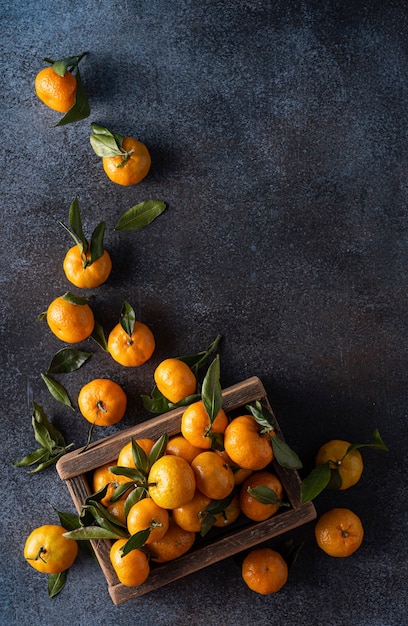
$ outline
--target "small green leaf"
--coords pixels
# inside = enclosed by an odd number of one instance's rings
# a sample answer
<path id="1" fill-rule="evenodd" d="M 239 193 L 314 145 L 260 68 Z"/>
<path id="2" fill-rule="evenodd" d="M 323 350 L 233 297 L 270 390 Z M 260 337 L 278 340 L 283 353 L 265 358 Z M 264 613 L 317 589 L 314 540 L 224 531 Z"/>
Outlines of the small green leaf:
<path id="1" fill-rule="evenodd" d="M 299 458 L 297 454 L 288 446 L 289 445 L 277 436 L 272 436 L 271 440 L 274 456 L 279 465 L 288 469 L 299 469 L 303 467 L 302 463 Z"/>
<path id="2" fill-rule="evenodd" d="M 127 542 L 121 547 L 122 557 L 126 555 L 133 550 L 142 548 L 145 544 L 149 537 L 151 532 L 149 528 L 147 528 L 136 533 L 129 538 Z"/>
<path id="3" fill-rule="evenodd" d="M 103 351 L 108 352 L 107 342 L 104 330 L 102 326 L 99 322 L 95 320 L 94 329 L 91 335 L 91 337 L 95 342 Z"/>
<path id="4" fill-rule="evenodd" d="M 145 474 L 148 470 L 148 459 L 146 454 L 142 447 L 141 447 L 133 437 L 131 441 L 132 451 L 132 455 L 135 465 L 141 472 Z"/>
<path id="5" fill-rule="evenodd" d="M 77 86 L 75 102 L 74 104 L 58 123 L 54 125 L 54 128 L 85 119 L 90 116 L 90 108 L 87 96 L 80 72 L 78 67 L 75 73 L 77 81 Z"/>
<path id="6" fill-rule="evenodd" d="M 121 538 L 124 536 L 113 530 L 108 530 L 99 526 L 88 526 L 76 529 L 63 534 L 66 538 L 76 540 L 76 541 L 83 540 L 91 540 L 116 539 Z"/>
<path id="7" fill-rule="evenodd" d="M 218 335 L 215 340 L 211 343 L 205 351 L 202 351 L 194 355 L 189 355 L 177 357 L 189 365 L 195 375 L 197 375 L 198 370 L 202 367 L 208 358 L 216 350 L 221 339 L 221 335 Z"/>
<path id="8" fill-rule="evenodd" d="M 130 338 L 133 332 L 136 319 L 135 313 L 133 309 L 129 303 L 124 302 L 121 312 L 120 317 L 120 323 L 122 327 Z"/>
<path id="9" fill-rule="evenodd" d="M 104 236 L 106 227 L 106 223 L 102 220 L 96 227 L 93 232 L 91 237 L 90 250 L 90 262 L 91 264 L 101 257 L 104 252 Z"/>
<path id="10" fill-rule="evenodd" d="M 213 423 L 220 410 L 222 407 L 222 394 L 220 382 L 220 366 L 219 355 L 217 355 L 210 365 L 208 369 L 202 385 L 202 393 L 201 393 L 204 406 L 209 417 L 211 425 Z"/>
<path id="11" fill-rule="evenodd" d="M 77 370 L 92 356 L 92 352 L 87 352 L 72 348 L 63 348 L 57 352 L 52 359 L 46 373 L 49 374 L 58 374 L 69 373 Z"/>
<path id="12" fill-rule="evenodd" d="M 208 512 L 206 512 L 202 517 L 200 531 L 200 535 L 203 537 L 210 531 L 216 521 L 216 516 Z"/>
<path id="13" fill-rule="evenodd" d="M 280 505 L 281 503 L 275 491 L 267 486 L 263 486 L 253 487 L 255 488 L 248 487 L 247 492 L 259 502 L 263 504 L 267 504 Z"/>
<path id="14" fill-rule="evenodd" d="M 57 381 L 52 377 L 46 374 L 41 373 L 41 377 L 42 377 L 49 391 L 54 398 L 59 402 L 65 405 L 74 410 L 73 406 L 66 390 L 63 385 Z"/>
<path id="15" fill-rule="evenodd" d="M 79 296 L 69 291 L 62 295 L 63 300 L 64 299 L 72 304 L 79 305 L 79 306 L 88 304 L 89 300 L 89 298 L 87 297 Z"/>
<path id="16" fill-rule="evenodd" d="M 83 229 L 82 220 L 80 211 L 79 202 L 76 195 L 70 205 L 69 212 L 69 223 L 71 228 L 77 239 L 81 242 L 84 253 L 86 254 L 88 249 L 88 242 L 85 236 Z"/>
<path id="17" fill-rule="evenodd" d="M 62 572 L 57 574 L 52 574 L 48 575 L 48 595 L 50 599 L 54 597 L 61 592 L 64 587 L 66 583 L 68 570 Z"/>
<path id="18" fill-rule="evenodd" d="M 108 158 L 116 156 L 125 156 L 125 152 L 122 150 L 122 146 L 124 137 L 115 133 L 113 133 L 106 128 L 92 123 L 91 125 L 92 131 L 90 137 L 90 143 L 95 153 L 102 158 L 106 157 Z"/>
<path id="19" fill-rule="evenodd" d="M 382 439 L 378 429 L 375 429 L 370 443 L 364 443 L 366 444 L 359 443 L 355 443 L 351 444 L 347 450 L 346 454 L 347 454 L 354 450 L 365 447 L 368 447 L 384 451 L 389 451 L 389 448 L 385 444 Z"/>
<path id="20" fill-rule="evenodd" d="M 47 57 L 43 60 L 50 63 L 51 63 L 55 72 L 63 77 L 68 69 L 71 70 L 78 68 L 78 65 L 81 60 L 88 52 L 84 52 L 79 55 L 72 55 L 56 61 Z"/>
<path id="21" fill-rule="evenodd" d="M 247 405 L 246 407 L 253 416 L 258 424 L 262 427 L 263 432 L 269 432 L 275 428 L 275 421 L 274 417 L 262 403 L 258 399 L 255 403 L 255 406 L 251 405 Z"/>
<path id="22" fill-rule="evenodd" d="M 329 483 L 331 476 L 331 472 L 329 462 L 328 462 L 313 469 L 307 477 L 302 481 L 301 488 L 301 498 L 302 504 L 312 500 L 324 490 Z"/>
<path id="23" fill-rule="evenodd" d="M 43 460 L 49 457 L 49 451 L 46 447 L 42 447 L 38 449 L 31 452 L 25 456 L 21 459 L 17 461 L 12 462 L 12 465 L 16 467 L 25 467 L 30 466 Z"/>
<path id="24" fill-rule="evenodd" d="M 168 435 L 169 434 L 165 433 L 159 437 L 159 438 L 152 447 L 148 457 L 149 465 L 150 469 L 154 463 L 160 458 L 164 455 L 168 442 Z"/>
<path id="25" fill-rule="evenodd" d="M 144 483 L 145 476 L 142 472 L 137 469 L 121 466 L 112 466 L 108 468 L 113 474 L 117 475 L 124 476 L 135 482 L 140 483 Z"/>
<path id="26" fill-rule="evenodd" d="M 144 201 L 132 207 L 124 213 L 115 226 L 115 231 L 135 230 L 139 230 L 145 227 L 156 219 L 160 215 L 165 211 L 166 205 L 163 201 L 155 199 Z"/>
<path id="27" fill-rule="evenodd" d="M 132 506 L 137 502 L 146 497 L 146 490 L 143 486 L 134 488 L 126 499 L 125 504 L 124 511 L 126 518 Z"/>

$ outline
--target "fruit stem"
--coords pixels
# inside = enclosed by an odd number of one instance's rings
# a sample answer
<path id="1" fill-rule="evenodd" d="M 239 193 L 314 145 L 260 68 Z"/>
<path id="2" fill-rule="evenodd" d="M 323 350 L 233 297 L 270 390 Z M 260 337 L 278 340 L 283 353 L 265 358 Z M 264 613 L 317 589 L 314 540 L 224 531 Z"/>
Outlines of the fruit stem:
<path id="1" fill-rule="evenodd" d="M 108 411 L 105 407 L 102 400 L 99 400 L 97 403 L 97 409 L 103 411 L 101 412 L 107 413 Z"/>

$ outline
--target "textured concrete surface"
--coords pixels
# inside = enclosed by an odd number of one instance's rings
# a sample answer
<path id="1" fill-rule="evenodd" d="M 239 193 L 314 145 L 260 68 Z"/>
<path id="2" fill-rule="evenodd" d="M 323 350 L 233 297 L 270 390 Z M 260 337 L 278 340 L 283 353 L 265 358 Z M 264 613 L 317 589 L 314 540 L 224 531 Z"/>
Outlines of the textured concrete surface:
<path id="1" fill-rule="evenodd" d="M 11 0 L 2 4 L 0 46 L 2 54 L 1 128 L 1 405 L 2 411 L 1 622 L 16 625 L 181 625 L 284 624 L 291 626 L 397 626 L 407 623 L 407 500 L 406 496 L 408 187 L 407 182 L 408 9 L 405 2 L 261 2 L 257 0 L 112 1 Z M 57 521 L 54 509 L 75 512 L 67 490 L 53 469 L 33 477 L 10 465 L 34 446 L 30 421 L 30 400 L 40 403 L 68 440 L 83 444 L 88 428 L 79 414 L 63 408 L 50 397 L 40 377 L 61 345 L 35 318 L 53 298 L 69 289 L 60 264 L 70 241 L 60 225 L 74 196 L 78 195 L 87 234 L 101 218 L 107 221 L 106 244 L 115 262 L 111 280 L 97 291 L 93 300 L 98 319 L 109 329 L 117 320 L 123 300 L 128 300 L 156 335 L 157 349 L 152 360 L 137 372 L 122 371 L 91 342 L 95 355 L 86 367 L 62 379 L 74 399 L 83 384 L 95 376 L 113 376 L 129 394 L 129 410 L 122 424 L 107 430 L 111 433 L 146 418 L 139 395 L 151 389 L 153 368 L 163 357 L 196 352 L 222 333 L 221 364 L 223 387 L 257 374 L 262 379 L 286 437 L 302 458 L 307 474 L 319 445 L 331 437 L 367 442 L 376 426 L 391 449 L 388 455 L 364 449 L 365 471 L 361 482 L 349 492 L 323 494 L 315 502 L 319 514 L 332 506 L 348 506 L 362 517 L 367 535 L 358 553 L 344 561 L 328 558 L 315 547 L 312 523 L 289 535 L 304 547 L 285 587 L 277 596 L 261 597 L 245 588 L 232 558 L 128 604 L 113 607 L 100 568 L 82 555 L 70 572 L 66 589 L 50 602 L 45 579 L 22 560 L 24 537 L 37 525 Z M 59 57 L 90 51 L 81 68 L 92 110 L 91 118 L 65 128 L 51 127 L 59 118 L 34 97 L 33 82 L 45 56 Z M 150 147 L 154 164 L 147 180 L 126 190 L 109 182 L 89 144 L 90 120 L 141 139 Z M 163 198 L 169 209 L 153 224 L 139 233 L 114 233 L 113 226 L 125 210 L 147 198 Z"/>

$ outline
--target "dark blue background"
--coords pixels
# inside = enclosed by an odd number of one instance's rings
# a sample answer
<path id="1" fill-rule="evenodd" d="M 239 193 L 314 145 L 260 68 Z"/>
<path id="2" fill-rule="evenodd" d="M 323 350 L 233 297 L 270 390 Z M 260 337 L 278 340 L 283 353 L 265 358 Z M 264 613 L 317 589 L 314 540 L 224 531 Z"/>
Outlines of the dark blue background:
<path id="1" fill-rule="evenodd" d="M 408 10 L 405 2 L 263 2 L 256 0 L 107 1 L 13 0 L 2 5 L 0 47 L 2 55 L 1 124 L 1 294 L 2 546 L 0 595 L 3 619 L 10 624 L 113 625 L 234 624 L 395 626 L 406 623 L 407 451 L 407 178 Z M 61 379 L 74 400 L 81 386 L 95 376 L 110 376 L 123 385 L 129 397 L 129 410 L 121 425 L 96 433 L 99 438 L 147 418 L 139 396 L 152 390 L 154 367 L 165 357 L 198 352 L 221 333 L 221 378 L 224 387 L 256 374 L 261 378 L 286 437 L 302 458 L 307 474 L 320 444 L 333 437 L 364 443 L 377 427 L 390 448 L 389 454 L 364 449 L 365 471 L 360 483 L 348 492 L 325 493 L 315 501 L 318 514 L 336 505 L 350 508 L 361 516 L 367 535 L 358 553 L 342 561 L 325 556 L 314 543 L 313 523 L 289 535 L 304 546 L 285 587 L 278 595 L 264 598 L 248 591 L 232 558 L 128 604 L 113 607 L 101 569 L 82 555 L 70 572 L 66 589 L 52 601 L 47 598 L 46 579 L 29 568 L 22 556 L 23 541 L 34 526 L 58 522 L 54 509 L 75 512 L 69 494 L 53 469 L 33 477 L 10 463 L 35 447 L 30 420 L 32 398 L 41 405 L 68 440 L 82 446 L 88 433 L 85 419 L 52 400 L 40 377 L 61 345 L 36 318 L 52 299 L 70 289 L 62 270 L 62 259 L 71 241 L 58 222 L 68 220 L 68 207 L 77 194 L 88 235 L 102 218 L 107 222 L 106 244 L 115 265 L 109 282 L 94 293 L 95 314 L 108 331 L 116 322 L 125 299 L 156 335 L 157 349 L 150 362 L 133 372 L 119 367 L 91 342 L 84 345 L 96 352 L 86 367 Z M 60 118 L 36 99 L 32 84 L 45 56 L 59 58 L 86 50 L 90 53 L 80 64 L 92 110 L 90 119 L 63 128 L 51 127 Z M 154 159 L 150 175 L 136 187 L 122 188 L 108 181 L 89 143 L 90 121 L 146 142 Z M 123 211 L 149 197 L 165 200 L 168 210 L 155 222 L 137 234 L 112 231 Z"/>

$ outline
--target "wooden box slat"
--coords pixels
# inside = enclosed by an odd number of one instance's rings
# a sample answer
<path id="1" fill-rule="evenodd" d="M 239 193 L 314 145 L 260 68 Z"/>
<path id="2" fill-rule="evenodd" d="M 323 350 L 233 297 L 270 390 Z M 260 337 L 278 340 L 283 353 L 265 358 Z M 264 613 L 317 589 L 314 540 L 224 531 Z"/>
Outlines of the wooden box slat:
<path id="1" fill-rule="evenodd" d="M 128 587 L 120 583 L 110 563 L 109 553 L 112 542 L 108 540 L 92 541 L 93 548 L 108 584 L 108 590 L 112 600 L 116 605 L 141 596 L 189 574 L 295 528 L 316 518 L 316 510 L 311 502 L 302 505 L 300 498 L 300 478 L 297 472 L 283 468 L 274 461 L 274 469 L 282 483 L 290 506 L 264 522 L 249 522 L 242 525 L 232 525 L 222 532 L 216 533 L 201 542 L 185 555 L 171 562 L 153 566 L 147 581 L 138 587 Z M 87 474 L 105 463 L 115 462 L 122 447 L 133 438 L 145 438 L 158 439 L 164 432 L 171 436 L 180 433 L 181 418 L 184 408 L 179 408 L 136 425 L 126 430 L 91 444 L 86 451 L 75 450 L 63 456 L 57 463 L 58 474 L 65 482 L 78 512 L 91 492 L 87 478 Z M 262 383 L 258 377 L 252 377 L 223 390 L 223 408 L 227 413 L 240 408 L 256 400 L 262 400 L 273 415 L 273 412 Z M 284 438 L 279 425 L 276 421 L 278 435 Z"/>

